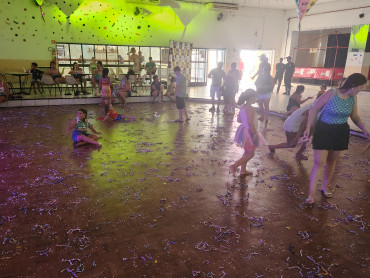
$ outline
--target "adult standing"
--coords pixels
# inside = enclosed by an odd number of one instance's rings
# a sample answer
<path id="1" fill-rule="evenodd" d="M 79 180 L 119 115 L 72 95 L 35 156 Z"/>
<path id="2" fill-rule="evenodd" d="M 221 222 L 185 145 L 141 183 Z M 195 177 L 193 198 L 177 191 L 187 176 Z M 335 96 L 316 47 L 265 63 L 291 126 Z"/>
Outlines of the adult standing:
<path id="1" fill-rule="evenodd" d="M 187 114 L 186 108 L 185 108 L 186 88 L 186 82 L 187 82 L 186 78 L 181 72 L 181 68 L 177 66 L 174 68 L 174 72 L 176 76 L 176 86 L 175 90 L 176 102 L 176 106 L 179 112 L 179 119 L 174 121 L 177 122 L 182 122 L 182 115 L 185 114 L 186 120 L 187 121 L 191 120 L 190 119 Z"/>
<path id="2" fill-rule="evenodd" d="M 285 65 L 283 63 L 283 58 L 280 58 L 280 62 L 276 64 L 276 71 L 274 79 L 274 83 L 275 85 L 278 80 L 278 85 L 276 93 L 279 93 L 280 88 L 282 81 L 285 70 Z"/>
<path id="3" fill-rule="evenodd" d="M 259 57 L 260 61 L 259 67 L 257 72 L 256 73 L 252 78 L 253 79 L 257 76 L 259 76 L 268 70 L 269 71 L 271 70 L 271 66 L 269 62 L 268 64 L 268 59 L 266 55 L 265 54 L 261 54 Z"/>
<path id="4" fill-rule="evenodd" d="M 230 103 L 234 109 L 236 106 L 235 97 L 237 93 L 239 90 L 239 82 L 241 79 L 241 72 L 237 69 L 237 65 L 235 62 L 231 64 L 231 68 L 229 72 L 228 71 L 228 75 L 233 77 L 234 85 L 234 89 L 231 93 L 230 99 Z"/>
<path id="5" fill-rule="evenodd" d="M 314 195 L 316 188 L 318 170 L 321 169 L 325 162 L 325 169 L 323 182 L 320 190 L 324 196 L 330 198 L 333 194 L 334 187 L 330 185 L 337 161 L 340 157 L 341 151 L 348 149 L 350 134 L 350 129 L 347 121 L 350 116 L 352 121 L 361 129 L 366 137 L 370 139 L 370 134 L 359 117 L 357 107 L 357 98 L 356 96 L 367 82 L 366 76 L 356 73 L 349 76 L 343 84 L 337 89 L 333 88 L 321 96 L 314 104 L 310 112 L 305 132 L 304 133 L 306 139 L 309 138 L 310 130 L 311 126 L 319 111 L 322 111 L 320 116 L 314 128 L 312 144 L 314 151 L 314 163 L 311 172 L 309 194 L 306 203 L 310 204 L 314 204 Z"/>
<path id="6" fill-rule="evenodd" d="M 135 48 L 131 48 L 130 50 L 129 57 L 129 61 L 134 63 L 133 65 L 133 69 L 135 73 L 135 74 L 140 75 L 141 71 L 141 67 L 142 59 L 141 51 L 138 52 L 138 54 L 136 54 L 136 50 Z"/>
<path id="7" fill-rule="evenodd" d="M 261 116 L 257 120 L 265 121 L 265 125 L 267 125 L 269 112 L 269 104 L 272 92 L 273 92 L 274 84 L 274 80 L 270 73 L 270 67 L 264 67 L 262 72 L 259 73 L 259 77 L 257 79 L 255 83 L 258 96 L 257 98 Z"/>
<path id="8" fill-rule="evenodd" d="M 223 68 L 223 62 L 218 62 L 217 67 L 217 68 L 212 69 L 208 75 L 208 78 L 212 78 L 212 81 L 210 89 L 210 96 L 212 99 L 212 107 L 208 110 L 211 112 L 215 111 L 215 95 L 218 99 L 217 104 L 217 111 L 219 111 L 219 107 L 221 99 L 221 91 L 222 81 L 225 81 L 226 75 L 222 68 Z"/>
<path id="9" fill-rule="evenodd" d="M 285 64 L 284 84 L 286 89 L 285 90 L 284 94 L 290 95 L 291 85 L 293 75 L 295 71 L 295 65 L 292 61 L 292 60 L 291 56 L 287 56 L 289 57 L 286 57 L 287 61 L 287 64 Z"/>

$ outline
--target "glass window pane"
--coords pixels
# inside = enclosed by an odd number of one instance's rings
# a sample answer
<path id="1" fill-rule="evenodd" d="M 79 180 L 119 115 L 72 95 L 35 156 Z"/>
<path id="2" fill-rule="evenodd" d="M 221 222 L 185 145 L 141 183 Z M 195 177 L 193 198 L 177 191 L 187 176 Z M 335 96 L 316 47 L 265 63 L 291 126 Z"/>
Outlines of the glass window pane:
<path id="1" fill-rule="evenodd" d="M 197 75 L 197 82 L 205 82 L 205 72 L 206 64 L 204 63 L 200 63 L 198 64 Z"/>
<path id="2" fill-rule="evenodd" d="M 142 61 L 144 66 L 149 60 L 150 54 L 150 48 L 148 47 L 140 47 L 141 54 L 143 58 Z"/>
<path id="3" fill-rule="evenodd" d="M 158 66 L 160 63 L 160 48 L 158 47 L 151 47 L 151 57 L 153 58 L 153 62 L 155 62 Z"/>
<path id="4" fill-rule="evenodd" d="M 81 44 L 70 44 L 70 53 L 72 64 L 75 62 L 78 62 L 80 65 L 82 61 L 82 55 Z"/>
<path id="5" fill-rule="evenodd" d="M 103 66 L 107 65 L 106 56 L 106 46 L 102 45 L 95 45 L 95 57 L 97 61 L 101 61 L 103 64 Z"/>
<path id="6" fill-rule="evenodd" d="M 198 50 L 196 49 L 192 49 L 192 54 L 191 61 L 194 62 L 198 61 Z"/>
<path id="7" fill-rule="evenodd" d="M 168 70 L 168 64 L 161 64 L 158 68 L 158 64 L 157 67 L 158 71 L 157 72 L 158 75 L 161 80 L 167 80 L 168 78 L 169 73 Z"/>
<path id="8" fill-rule="evenodd" d="M 195 68 L 197 68 L 197 64 L 196 63 L 192 63 L 191 66 L 191 82 L 195 82 L 197 81 L 196 77 L 197 73 L 197 69 Z"/>
<path id="9" fill-rule="evenodd" d="M 129 58 L 128 54 L 129 50 L 128 46 L 118 46 L 118 57 L 119 63 L 120 65 L 127 64 L 129 59 Z"/>
<path id="10" fill-rule="evenodd" d="M 165 64 L 166 62 L 168 65 L 169 53 L 169 48 L 161 48 L 161 63 Z"/>
<path id="11" fill-rule="evenodd" d="M 70 63 L 69 46 L 68 44 L 57 44 L 57 54 L 58 64 L 68 64 Z"/>
<path id="12" fill-rule="evenodd" d="M 109 65 L 118 65 L 118 55 L 117 46 L 113 46 L 109 45 L 107 47 L 107 53 L 108 59 L 107 61 Z"/>
<path id="13" fill-rule="evenodd" d="M 91 62 L 91 60 L 94 56 L 94 45 L 82 45 L 82 51 L 84 62 L 83 60 L 83 65 L 89 65 Z"/>
<path id="14" fill-rule="evenodd" d="M 206 54 L 207 50 L 205 49 L 200 49 L 199 52 L 198 61 L 205 62 L 207 57 L 206 58 Z"/>

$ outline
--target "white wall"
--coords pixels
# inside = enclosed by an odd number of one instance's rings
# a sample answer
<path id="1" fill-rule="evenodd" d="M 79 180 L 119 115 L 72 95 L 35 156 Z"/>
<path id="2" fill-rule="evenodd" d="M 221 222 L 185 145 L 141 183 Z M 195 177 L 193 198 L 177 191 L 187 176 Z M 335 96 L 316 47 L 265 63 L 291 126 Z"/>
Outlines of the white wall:
<path id="1" fill-rule="evenodd" d="M 330 29 L 348 27 L 361 24 L 370 24 L 370 0 L 339 0 L 334 2 L 324 3 L 320 4 L 320 0 L 318 0 L 306 16 L 302 19 L 301 26 L 301 31 Z M 290 43 L 292 31 L 298 31 L 298 23 L 299 23 L 296 10 L 285 11 L 284 18 L 285 23 L 290 18 L 289 30 L 290 30 L 287 48 L 288 49 L 287 53 L 290 53 L 290 49 L 296 47 L 295 42 L 291 45 Z M 364 13 L 364 18 L 359 18 L 359 14 Z M 284 50 L 285 43 L 283 41 L 281 49 Z"/>

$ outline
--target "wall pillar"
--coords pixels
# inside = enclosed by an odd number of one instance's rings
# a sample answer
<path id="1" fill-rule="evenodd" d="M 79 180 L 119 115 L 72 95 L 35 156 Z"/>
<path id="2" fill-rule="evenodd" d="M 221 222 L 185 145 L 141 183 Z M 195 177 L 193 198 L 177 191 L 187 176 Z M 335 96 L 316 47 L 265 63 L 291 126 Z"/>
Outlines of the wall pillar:
<path id="1" fill-rule="evenodd" d="M 365 53 L 366 44 L 368 39 L 369 25 L 356 25 L 352 26 L 350 39 L 344 75 L 346 77 L 354 73 L 361 73 L 368 77 L 369 67 L 370 53 Z"/>

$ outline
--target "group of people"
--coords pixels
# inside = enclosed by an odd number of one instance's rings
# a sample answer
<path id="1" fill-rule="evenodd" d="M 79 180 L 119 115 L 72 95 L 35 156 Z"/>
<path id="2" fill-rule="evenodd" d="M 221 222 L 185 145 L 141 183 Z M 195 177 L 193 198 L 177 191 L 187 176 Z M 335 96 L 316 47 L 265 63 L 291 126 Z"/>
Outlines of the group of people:
<path id="1" fill-rule="evenodd" d="M 72 139 L 75 147 L 77 147 L 86 144 L 92 144 L 101 147 L 101 143 L 97 142 L 101 133 L 96 130 L 87 118 L 87 112 L 84 108 L 77 111 L 77 116 L 70 124 L 69 129 L 72 134 Z M 186 77 L 181 72 L 181 70 L 177 65 L 174 69 L 175 77 L 171 78 L 170 93 L 173 92 L 176 98 L 175 100 L 179 115 L 179 118 L 173 122 L 183 122 L 183 117 L 185 117 L 185 121 L 190 121 L 185 105 L 185 99 L 187 95 L 186 91 L 187 83 Z M 99 85 L 102 91 L 103 103 L 105 110 L 105 116 L 97 119 L 104 121 L 136 121 L 136 116 L 131 116 L 120 114 L 115 111 L 111 102 L 110 92 L 111 92 L 109 76 L 107 74 L 107 69 L 103 69 L 103 74 L 100 80 Z M 159 79 L 155 77 L 153 83 Z M 88 133 L 89 129 L 94 133 Z M 125 78 L 127 82 L 127 77 L 125 77 Z"/>
<path id="2" fill-rule="evenodd" d="M 237 66 L 235 62 L 231 64 L 231 68 L 227 75 L 226 74 L 223 69 L 223 62 L 218 62 L 217 68 L 211 70 L 207 77 L 212 79 L 210 90 L 210 96 L 212 100 L 212 106 L 208 111 L 213 112 L 216 110 L 215 105 L 215 97 L 217 97 L 217 111 L 221 110 L 220 109 L 221 96 L 223 96 L 225 105 L 224 110 L 225 113 L 233 113 L 236 106 L 235 103 L 235 96 L 239 89 L 239 82 L 241 78 L 241 72 L 237 68 Z"/>
<path id="3" fill-rule="evenodd" d="M 292 87 L 292 85 L 291 85 L 294 72 L 295 72 L 295 65 L 292 61 L 292 60 L 291 56 L 287 56 L 289 57 L 286 57 L 287 62 L 285 65 L 283 62 L 283 58 L 280 58 L 280 62 L 276 64 L 276 71 L 274 79 L 274 83 L 278 82 L 277 90 L 276 93 L 279 93 L 283 77 L 284 77 L 285 92 L 282 94 L 285 94 L 290 95 L 290 91 Z"/>
<path id="4" fill-rule="evenodd" d="M 370 140 L 370 134 L 359 117 L 357 107 L 357 95 L 364 87 L 367 83 L 367 79 L 363 74 L 356 73 L 351 75 L 339 84 L 339 88 L 334 88 L 319 94 L 317 100 L 311 105 L 306 105 L 295 110 L 285 121 L 284 126 L 287 142 L 275 145 L 269 145 L 268 147 L 271 153 L 280 148 L 290 148 L 294 147 L 301 141 L 302 144 L 296 155 L 297 159 L 308 159 L 302 153 L 306 148 L 307 144 L 312 143 L 314 155 L 314 160 L 310 178 L 309 192 L 306 201 L 307 204 L 312 205 L 315 201 L 315 195 L 318 178 L 318 171 L 325 163 L 325 168 L 324 177 L 320 191 L 325 198 L 332 198 L 335 188 L 332 183 L 332 179 L 336 165 L 342 151 L 348 149 L 350 134 L 350 129 L 348 123 L 348 116 L 360 128 L 365 136 Z M 249 89 L 240 95 L 238 103 L 240 107 L 238 118 L 240 125 L 236 133 L 234 141 L 240 146 L 244 148 L 244 152 L 241 158 L 233 164 L 229 166 L 229 173 L 235 176 L 240 167 L 240 175 L 252 174 L 246 167 L 248 161 L 253 158 L 256 148 L 266 143 L 264 139 L 257 130 L 257 125 L 255 108 L 251 105 L 257 101 L 257 91 Z"/>

